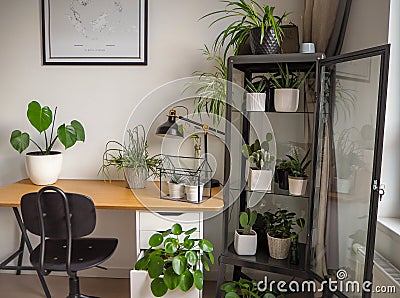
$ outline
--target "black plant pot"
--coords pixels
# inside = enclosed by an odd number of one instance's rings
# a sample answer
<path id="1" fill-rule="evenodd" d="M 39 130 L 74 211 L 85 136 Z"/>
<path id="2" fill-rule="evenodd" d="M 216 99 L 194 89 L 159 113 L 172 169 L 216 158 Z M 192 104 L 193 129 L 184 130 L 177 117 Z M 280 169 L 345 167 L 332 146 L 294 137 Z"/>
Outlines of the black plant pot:
<path id="1" fill-rule="evenodd" d="M 250 30 L 250 42 L 251 50 L 253 54 L 275 54 L 279 52 L 279 46 L 273 27 L 268 27 L 265 31 L 264 37 L 261 44 L 260 45 L 261 33 L 261 29 L 259 26 L 258 28 L 254 28 Z"/>
<path id="2" fill-rule="evenodd" d="M 281 189 L 287 190 L 289 189 L 288 178 L 289 174 L 289 170 L 277 169 L 278 182 L 280 190 Z"/>
<path id="3" fill-rule="evenodd" d="M 274 101 L 274 91 L 275 89 L 270 88 L 266 90 L 266 100 L 265 111 L 268 112 L 275 112 Z"/>

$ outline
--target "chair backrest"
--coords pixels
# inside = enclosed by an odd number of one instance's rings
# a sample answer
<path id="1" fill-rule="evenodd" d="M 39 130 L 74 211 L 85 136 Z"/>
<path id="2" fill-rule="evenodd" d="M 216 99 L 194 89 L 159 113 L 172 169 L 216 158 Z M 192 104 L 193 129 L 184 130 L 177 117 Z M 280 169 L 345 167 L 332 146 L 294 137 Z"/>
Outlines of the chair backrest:
<path id="1" fill-rule="evenodd" d="M 48 186 L 43 188 L 38 193 L 29 193 L 22 196 L 21 201 L 21 211 L 25 227 L 32 233 L 38 235 L 42 235 L 41 216 L 43 216 L 44 229 L 44 236 L 50 238 L 68 238 L 68 233 L 66 215 L 69 211 L 71 231 L 71 238 L 78 238 L 88 235 L 93 232 L 96 224 L 96 211 L 93 201 L 85 195 L 72 193 L 65 193 L 60 189 L 53 186 Z M 65 197 L 68 204 L 67 209 L 65 205 Z M 39 213 L 39 207 L 42 211 L 42 214 Z"/>

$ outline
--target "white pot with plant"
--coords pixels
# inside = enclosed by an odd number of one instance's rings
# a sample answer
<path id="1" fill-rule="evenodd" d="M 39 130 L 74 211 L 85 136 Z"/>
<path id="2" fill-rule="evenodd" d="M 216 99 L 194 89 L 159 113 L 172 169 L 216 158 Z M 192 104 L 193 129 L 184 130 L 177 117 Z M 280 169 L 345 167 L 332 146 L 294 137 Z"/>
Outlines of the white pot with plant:
<path id="1" fill-rule="evenodd" d="M 32 182 L 37 185 L 46 185 L 55 183 L 58 179 L 62 168 L 62 163 L 63 157 L 61 152 L 52 150 L 57 139 L 61 142 L 65 149 L 72 147 L 78 141 L 84 142 L 85 138 L 85 131 L 80 121 L 74 120 L 68 125 L 64 123 L 59 126 L 55 133 L 54 128 L 57 110 L 56 106 L 54 114 L 51 109 L 47 106 L 42 107 L 37 101 L 33 101 L 28 104 L 27 117 L 32 126 L 41 134 L 43 133 L 45 144 L 43 148 L 30 137 L 28 133 L 15 130 L 11 133 L 10 143 L 14 149 L 21 153 L 28 148 L 31 141 L 38 149 L 38 151 L 28 152 L 25 159 L 25 165 L 28 176 Z M 47 130 L 51 127 L 51 131 L 49 136 Z"/>
<path id="2" fill-rule="evenodd" d="M 168 182 L 169 196 L 171 198 L 183 198 L 185 195 L 185 186 L 183 182 L 183 178 L 182 176 L 177 174 L 173 174 Z"/>
<path id="3" fill-rule="evenodd" d="M 252 145 L 243 144 L 242 150 L 242 154 L 249 160 L 250 164 L 255 165 L 249 169 L 248 184 L 249 189 L 255 191 L 259 190 L 264 191 L 271 191 L 271 187 L 273 178 L 273 164 L 275 157 L 270 153 L 270 149 L 269 142 L 272 141 L 273 137 L 271 133 L 267 133 L 266 138 L 262 143 L 257 139 L 255 141 Z"/>
<path id="4" fill-rule="evenodd" d="M 279 69 L 278 74 L 274 74 L 270 73 L 270 77 L 272 84 L 275 88 L 274 95 L 274 107 L 277 112 L 296 112 L 298 108 L 299 102 L 299 88 L 304 81 L 307 77 L 313 68 L 312 66 L 306 73 L 294 72 L 289 70 L 288 64 L 285 64 L 285 69 L 283 69 L 282 65 L 278 64 Z"/>
<path id="5" fill-rule="evenodd" d="M 306 161 L 311 150 L 308 150 L 303 159 L 301 159 L 297 148 L 294 148 L 292 155 L 288 154 L 287 156 L 290 160 L 290 173 L 288 177 L 289 189 L 289 194 L 296 196 L 304 196 L 306 192 L 308 177 L 306 173 L 307 167 L 311 164 L 311 160 Z"/>
<path id="6" fill-rule="evenodd" d="M 257 217 L 257 212 L 253 210 L 247 209 L 246 212 L 240 212 L 239 222 L 242 229 L 236 229 L 234 237 L 234 246 L 235 252 L 239 255 L 255 255 L 257 248 L 257 234 L 252 228 L 256 221 Z"/>
<path id="7" fill-rule="evenodd" d="M 197 203 L 202 201 L 203 194 L 204 188 L 204 184 L 201 183 L 199 184 L 197 179 L 189 179 L 187 183 L 185 185 L 185 189 L 186 199 L 191 202 L 195 202 Z"/>
<path id="8" fill-rule="evenodd" d="M 264 221 L 266 228 L 268 240 L 269 255 L 275 259 L 285 259 L 288 257 L 292 238 L 296 237 L 297 233 L 293 229 L 294 225 L 297 225 L 300 229 L 299 233 L 304 229 L 305 223 L 304 218 L 297 218 L 295 221 L 296 213 L 285 210 L 280 209 L 273 213 L 268 211 L 264 213 Z"/>
<path id="9" fill-rule="evenodd" d="M 265 111 L 266 101 L 266 91 L 268 79 L 263 75 L 254 77 L 251 81 L 246 78 L 247 83 L 246 85 L 246 89 L 248 92 L 246 95 L 246 111 Z"/>
<path id="10" fill-rule="evenodd" d="M 147 149 L 148 148 L 147 141 L 145 137 L 145 129 L 141 124 L 131 129 L 127 129 L 127 138 L 124 143 L 112 140 L 107 142 L 105 150 L 103 154 L 103 164 L 99 170 L 107 180 L 111 180 L 110 167 L 116 167 L 118 176 L 121 171 L 123 171 L 128 187 L 133 189 L 146 187 L 146 181 L 149 175 L 157 175 L 157 166 L 160 164 L 161 160 L 158 156 L 149 157 Z"/>

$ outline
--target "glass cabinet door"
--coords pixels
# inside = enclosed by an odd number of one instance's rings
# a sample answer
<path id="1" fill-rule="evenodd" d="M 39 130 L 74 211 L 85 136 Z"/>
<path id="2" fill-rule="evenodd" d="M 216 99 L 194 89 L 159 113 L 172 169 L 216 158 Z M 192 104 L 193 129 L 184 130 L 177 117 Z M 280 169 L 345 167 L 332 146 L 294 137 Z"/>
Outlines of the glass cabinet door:
<path id="1" fill-rule="evenodd" d="M 312 195 L 314 203 L 312 220 L 313 228 L 311 254 L 311 271 L 321 278 L 329 278 L 337 282 L 337 295 L 351 297 L 369 297 L 370 293 L 362 292 L 362 282 L 372 280 L 372 273 L 380 178 L 387 80 L 389 46 L 383 46 L 325 59 L 320 66 L 321 79 L 319 88 L 320 104 L 317 114 L 318 118 L 318 127 L 316 131 L 315 158 L 316 165 L 314 174 L 315 184 Z M 348 281 L 360 283 L 360 289 L 348 286 Z"/>

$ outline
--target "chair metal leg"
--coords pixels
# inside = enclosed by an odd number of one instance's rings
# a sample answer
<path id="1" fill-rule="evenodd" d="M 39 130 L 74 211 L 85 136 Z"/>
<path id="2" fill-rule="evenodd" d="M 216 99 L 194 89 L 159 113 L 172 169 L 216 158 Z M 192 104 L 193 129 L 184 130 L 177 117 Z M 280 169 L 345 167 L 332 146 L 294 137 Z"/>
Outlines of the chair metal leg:
<path id="1" fill-rule="evenodd" d="M 16 275 L 20 275 L 21 274 L 21 270 L 20 267 L 22 266 L 23 258 L 23 254 L 25 241 L 24 240 L 22 232 L 21 235 L 19 251 L 22 252 L 19 254 L 17 264 L 18 268 L 16 272 Z"/>
<path id="2" fill-rule="evenodd" d="M 72 276 L 69 276 L 69 296 L 68 294 L 67 298 L 97 298 L 99 297 L 92 296 L 88 296 L 80 293 L 79 277 L 78 277 L 76 272 L 74 272 Z"/>

